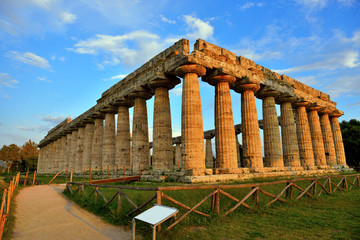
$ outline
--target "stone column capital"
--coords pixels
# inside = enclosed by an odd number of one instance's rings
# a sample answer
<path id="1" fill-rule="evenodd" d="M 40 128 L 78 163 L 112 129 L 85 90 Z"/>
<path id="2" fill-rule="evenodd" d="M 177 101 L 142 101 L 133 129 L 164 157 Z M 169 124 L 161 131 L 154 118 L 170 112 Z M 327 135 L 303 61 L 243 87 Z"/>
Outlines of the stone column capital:
<path id="1" fill-rule="evenodd" d="M 258 91 L 260 89 L 260 85 L 256 83 L 246 83 L 244 84 L 240 84 L 236 85 L 234 90 L 237 92 L 242 93 L 246 91 L 253 91 L 254 93 Z"/>
<path id="2" fill-rule="evenodd" d="M 327 114 L 328 115 L 332 113 L 333 111 L 333 110 L 327 107 L 322 108 L 319 112 L 318 111 L 319 115 L 323 115 Z"/>
<path id="3" fill-rule="evenodd" d="M 328 115 L 331 117 L 340 117 L 345 114 L 343 112 L 339 110 L 336 110 L 334 111 L 330 114 Z"/>
<path id="4" fill-rule="evenodd" d="M 99 111 L 95 112 L 90 115 L 91 118 L 96 119 L 104 119 L 105 117 L 105 115 Z"/>
<path id="5" fill-rule="evenodd" d="M 204 132 L 204 139 L 211 139 L 215 137 L 215 131 L 213 130 L 208 131 Z"/>
<path id="6" fill-rule="evenodd" d="M 171 140 L 173 140 L 173 144 L 181 144 L 181 136 L 177 137 L 176 137 Z"/>
<path id="7" fill-rule="evenodd" d="M 184 77 L 185 74 L 190 73 L 195 73 L 200 77 L 206 74 L 206 68 L 200 65 L 194 64 L 187 64 L 189 65 L 184 65 L 177 68 L 176 67 L 175 73 L 177 76 Z"/>
<path id="8" fill-rule="evenodd" d="M 112 105 L 118 108 L 119 107 L 127 107 L 129 108 L 133 106 L 134 104 L 134 103 L 132 99 L 124 98 L 126 97 L 122 97 L 118 99 L 113 103 L 112 104 Z"/>
<path id="9" fill-rule="evenodd" d="M 158 78 L 152 81 L 148 84 L 148 87 L 153 90 L 154 90 L 159 87 L 161 87 L 165 88 L 169 90 L 173 88 L 178 84 L 181 82 L 179 78 L 175 77 L 167 77 L 167 76 L 163 78 Z"/>
<path id="10" fill-rule="evenodd" d="M 322 107 L 316 104 L 312 104 L 308 106 L 307 109 L 308 112 L 315 111 L 319 112 L 322 108 Z"/>
<path id="11" fill-rule="evenodd" d="M 130 97 L 128 98 L 133 99 L 139 98 L 147 100 L 151 98 L 154 95 L 150 92 L 151 91 L 143 87 L 139 87 L 137 88 L 126 97 Z"/>
<path id="12" fill-rule="evenodd" d="M 81 121 L 85 124 L 93 124 L 94 123 L 94 119 L 90 118 L 86 118 Z"/>
<path id="13" fill-rule="evenodd" d="M 297 107 L 307 107 L 311 104 L 308 102 L 304 101 L 301 101 L 294 103 L 294 106 Z"/>
<path id="14" fill-rule="evenodd" d="M 263 86 L 257 91 L 256 96 L 258 98 L 263 99 L 267 97 L 272 97 L 276 98 L 276 97 L 280 96 L 281 93 L 280 93 L 274 89 L 271 88 L 267 86 Z"/>
<path id="15" fill-rule="evenodd" d="M 276 103 L 280 104 L 283 103 L 288 102 L 292 103 L 292 104 L 296 102 L 297 98 L 296 100 L 296 97 L 288 94 L 282 94 L 275 98 Z"/>
<path id="16" fill-rule="evenodd" d="M 102 113 L 106 113 L 104 114 L 109 113 L 116 114 L 118 112 L 116 107 L 109 105 L 107 105 L 99 111 Z"/>
<path id="17" fill-rule="evenodd" d="M 222 75 L 205 76 L 203 77 L 203 81 L 205 81 L 209 83 L 209 84 L 214 86 L 218 84 L 219 83 L 225 82 L 230 84 L 234 84 L 236 82 L 236 78 L 234 76 L 226 74 L 220 74 Z"/>

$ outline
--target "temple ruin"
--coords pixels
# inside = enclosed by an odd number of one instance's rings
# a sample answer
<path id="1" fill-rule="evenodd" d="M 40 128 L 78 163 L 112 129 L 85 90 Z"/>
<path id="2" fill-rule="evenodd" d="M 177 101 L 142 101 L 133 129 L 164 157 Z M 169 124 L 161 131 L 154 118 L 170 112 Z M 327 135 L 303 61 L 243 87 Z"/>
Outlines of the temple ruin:
<path id="1" fill-rule="evenodd" d="M 79 172 L 85 170 L 99 171 L 107 168 L 112 169 L 125 167 L 130 173 L 139 172 L 144 175 L 153 175 L 160 172 L 175 172 L 183 176 L 195 176 L 232 174 L 236 175 L 252 173 L 277 172 L 281 175 L 287 172 L 333 170 L 340 167 L 347 168 L 342 138 L 338 118 L 343 115 L 328 95 L 285 75 L 281 75 L 257 64 L 253 61 L 200 39 L 194 44 L 194 50 L 190 53 L 189 40 L 181 39 L 173 45 L 157 55 L 103 93 L 97 104 L 73 120 L 67 119 L 48 132 L 47 136 L 39 143 L 40 152 L 38 162 L 38 173 L 46 173 L 63 172 L 72 169 Z M 214 87 L 215 97 L 215 130 L 204 133 L 199 84 L 199 78 Z M 183 86 L 182 93 L 181 128 L 181 137 L 172 138 L 169 91 L 182 81 Z M 230 94 L 230 88 L 241 95 L 241 125 L 234 125 L 233 111 Z M 154 96 L 153 143 L 149 143 L 147 107 L 146 101 Z M 261 141 L 255 98 L 261 99 L 263 115 L 262 125 L 264 142 Z M 211 138 L 215 138 L 216 163 L 212 161 Z M 132 133 L 130 131 L 129 108 L 134 107 Z M 241 134 L 242 140 L 242 155 L 240 152 L 236 134 Z M 276 113 L 276 104 L 280 104 L 280 118 Z M 152 158 L 150 158 L 150 145 L 152 149 Z M 117 114 L 117 127 L 115 119 Z M 264 145 L 264 157 L 262 151 Z"/>

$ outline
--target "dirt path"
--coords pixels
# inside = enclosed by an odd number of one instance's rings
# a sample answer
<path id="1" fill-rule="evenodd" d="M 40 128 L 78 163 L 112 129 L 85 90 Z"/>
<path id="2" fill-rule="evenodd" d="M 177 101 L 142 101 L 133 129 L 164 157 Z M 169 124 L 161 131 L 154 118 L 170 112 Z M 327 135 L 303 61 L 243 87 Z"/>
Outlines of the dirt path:
<path id="1" fill-rule="evenodd" d="M 17 205 L 15 213 L 16 219 L 12 239 L 26 239 L 31 240 L 36 239 L 40 240 L 55 239 L 82 239 L 87 240 L 94 239 L 98 240 L 103 239 L 131 239 L 131 232 L 127 231 L 120 227 L 116 227 L 105 223 L 99 218 L 92 214 L 82 209 L 75 204 L 65 198 L 61 193 L 66 185 L 39 185 L 22 189 L 16 197 L 16 203 Z"/>

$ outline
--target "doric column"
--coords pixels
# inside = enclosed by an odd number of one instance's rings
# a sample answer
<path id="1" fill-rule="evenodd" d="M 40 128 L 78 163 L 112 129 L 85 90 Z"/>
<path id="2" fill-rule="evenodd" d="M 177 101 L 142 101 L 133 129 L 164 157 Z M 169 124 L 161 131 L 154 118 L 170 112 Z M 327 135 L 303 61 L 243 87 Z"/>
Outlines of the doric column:
<path id="1" fill-rule="evenodd" d="M 54 142 L 53 140 L 50 144 L 49 152 L 49 156 L 48 167 L 49 173 L 52 173 L 54 170 Z"/>
<path id="2" fill-rule="evenodd" d="M 171 89 L 180 82 L 178 78 L 168 78 L 163 75 L 163 78 L 159 78 L 150 82 L 149 87 L 155 90 L 154 108 L 153 117 L 153 137 L 152 166 L 154 170 L 169 170 L 173 168 L 173 157 L 172 136 L 171 117 L 170 106 L 169 93 L 169 89 Z"/>
<path id="3" fill-rule="evenodd" d="M 52 142 L 51 157 L 51 161 L 50 170 L 53 174 L 57 169 L 57 143 L 57 139 Z"/>
<path id="4" fill-rule="evenodd" d="M 78 132 L 77 128 L 75 128 L 72 130 L 71 139 L 71 157 L 69 163 L 69 169 L 70 167 L 73 171 L 75 170 L 76 154 L 77 140 L 78 136 Z"/>
<path id="5" fill-rule="evenodd" d="M 104 128 L 103 123 L 104 115 L 100 113 L 96 113 L 91 116 L 94 120 L 94 134 L 92 144 L 91 162 L 92 170 L 100 170 L 103 168 L 102 163 L 102 158 L 103 140 Z"/>
<path id="6" fill-rule="evenodd" d="M 86 125 L 85 125 L 84 144 L 84 149 L 82 161 L 82 169 L 89 170 L 91 165 L 92 144 L 92 143 L 94 136 L 94 120 L 90 118 L 90 119 L 83 120 Z"/>
<path id="7" fill-rule="evenodd" d="M 49 144 L 47 144 L 43 147 L 44 149 L 44 153 L 42 159 L 43 157 L 44 166 L 43 164 L 44 168 L 44 173 L 48 173 L 48 154 Z"/>
<path id="8" fill-rule="evenodd" d="M 333 134 L 335 147 L 337 161 L 337 165 L 341 165 L 347 167 L 345 154 L 343 142 L 342 135 L 339 123 L 338 118 L 339 117 L 343 115 L 343 113 L 339 111 L 334 111 L 334 112 L 330 114 L 330 120 Z"/>
<path id="9" fill-rule="evenodd" d="M 59 158 L 60 156 L 59 152 L 60 144 L 60 140 L 58 137 L 55 141 L 54 139 L 54 152 L 53 157 L 54 155 L 53 160 L 54 158 L 53 162 L 52 169 L 53 172 L 57 172 L 59 168 Z"/>
<path id="10" fill-rule="evenodd" d="M 308 112 L 308 117 L 311 135 L 313 147 L 315 162 L 316 166 L 323 167 L 324 167 L 328 164 L 326 164 L 326 159 L 325 155 L 323 138 L 321 130 L 321 126 L 320 124 L 318 112 L 321 108 L 321 107 L 312 105 L 307 108 Z"/>
<path id="11" fill-rule="evenodd" d="M 205 159 L 205 163 L 207 168 L 213 168 L 214 166 L 213 162 L 215 161 L 213 161 L 214 157 L 213 159 L 212 145 L 211 138 L 207 138 L 206 140 L 205 138 L 206 146 Z"/>
<path id="12" fill-rule="evenodd" d="M 104 169 L 108 167 L 111 169 L 115 169 L 115 149 L 116 145 L 115 130 L 115 113 L 117 113 L 117 109 L 113 107 L 109 107 L 101 110 L 105 115 L 104 133 L 104 137 L 102 151 L 102 165 Z"/>
<path id="13" fill-rule="evenodd" d="M 205 163 L 204 140 L 203 128 L 202 111 L 200 94 L 198 77 L 203 76 L 207 72 L 205 68 L 199 65 L 184 65 L 176 69 L 176 74 L 183 78 L 182 103 L 181 139 L 182 147 L 182 159 L 187 175 L 203 175 L 205 171 Z"/>
<path id="14" fill-rule="evenodd" d="M 131 149 L 130 126 L 129 107 L 133 106 L 133 103 L 129 100 L 124 99 L 115 103 L 118 107 L 117 131 L 116 140 L 116 145 L 115 162 L 121 169 L 125 165 L 126 169 L 130 170 L 132 165 L 131 164 L 131 159 L 130 157 Z"/>
<path id="15" fill-rule="evenodd" d="M 242 133 L 243 155 L 243 161 L 245 167 L 256 168 L 262 168 L 263 166 L 261 143 L 259 128 L 258 117 L 256 108 L 255 97 L 254 93 L 258 91 L 260 87 L 259 84 L 247 83 L 243 84 L 237 85 L 235 91 L 241 93 L 241 115 Z"/>
<path id="16" fill-rule="evenodd" d="M 330 123 L 329 116 L 332 112 L 332 110 L 325 108 L 319 112 L 320 117 L 320 121 L 322 132 L 322 133 L 324 144 L 325 153 L 327 165 L 332 166 L 336 166 L 337 164 L 335 149 L 334 140 L 332 131 Z"/>
<path id="17" fill-rule="evenodd" d="M 146 100 L 150 99 L 152 95 L 147 90 L 142 88 L 130 94 L 129 97 L 134 100 L 133 120 L 132 131 L 132 160 L 133 164 L 132 168 L 137 174 L 139 170 L 149 170 L 150 164 L 149 160 L 150 156 L 149 147 L 148 126 L 147 111 Z"/>
<path id="18" fill-rule="evenodd" d="M 38 173 L 42 173 L 43 171 L 43 165 L 44 167 L 43 163 L 44 147 L 41 147 L 39 151 L 37 165 L 37 171 Z"/>
<path id="19" fill-rule="evenodd" d="M 297 102 L 299 103 L 295 103 L 296 111 L 297 111 L 296 118 L 296 127 L 298 139 L 299 147 L 300 158 L 302 163 L 304 167 L 306 167 L 310 169 L 314 169 L 315 164 L 312 143 L 310 130 L 306 111 L 306 106 L 310 105 L 309 104 L 308 102 Z"/>
<path id="20" fill-rule="evenodd" d="M 70 168 L 69 164 L 71 157 L 71 141 L 72 136 L 71 131 L 68 131 L 67 129 L 66 136 L 66 145 L 65 162 L 64 166 L 69 172 Z"/>
<path id="21" fill-rule="evenodd" d="M 238 168 L 241 168 L 241 159 L 240 144 L 238 138 L 238 134 L 235 134 L 236 147 L 237 155 L 237 164 Z"/>
<path id="22" fill-rule="evenodd" d="M 280 115 L 281 129 L 282 143 L 283 153 L 284 165 L 287 167 L 301 167 L 299 152 L 299 148 L 296 131 L 294 116 L 292 107 L 292 103 L 295 102 L 295 98 L 288 96 L 280 96 L 275 100 L 280 103 L 280 105 L 281 117 Z"/>
<path id="23" fill-rule="evenodd" d="M 59 170 L 60 172 L 64 172 L 65 170 L 65 158 L 66 142 L 66 135 L 64 134 L 62 134 L 61 140 L 60 157 L 59 166 Z"/>
<path id="24" fill-rule="evenodd" d="M 264 146 L 265 163 L 265 167 L 284 167 L 284 163 L 282 153 L 280 133 L 279 127 L 279 123 L 276 110 L 275 101 L 275 97 L 279 96 L 280 93 L 267 87 L 263 87 L 257 94 L 257 97 L 262 99 L 263 124 Z"/>
<path id="25" fill-rule="evenodd" d="M 179 169 L 183 168 L 183 165 L 181 161 L 182 160 L 181 155 L 182 150 L 181 149 L 181 138 L 177 138 L 173 143 L 175 144 L 175 164 L 178 171 Z"/>
<path id="26" fill-rule="evenodd" d="M 233 76 L 229 75 L 217 74 L 214 76 L 209 76 L 209 83 L 215 86 L 215 135 L 216 157 L 216 168 L 218 168 L 220 173 L 228 173 L 229 169 L 233 169 L 238 168 L 237 157 L 235 133 L 233 114 L 232 107 L 229 84 L 233 84 L 236 80 Z"/>
<path id="27" fill-rule="evenodd" d="M 75 165 L 74 170 L 77 171 L 83 171 L 82 167 L 82 163 L 84 148 L 85 127 L 85 125 L 84 124 L 80 124 L 82 125 L 78 125 L 78 132 L 76 144 L 76 148 Z"/>
<path id="28" fill-rule="evenodd" d="M 46 146 L 46 153 L 45 157 L 46 155 L 45 162 L 45 171 L 46 173 L 50 173 L 50 169 L 51 165 L 50 166 L 51 162 L 50 160 L 51 156 L 50 153 L 51 147 L 51 143 L 48 143 Z"/>

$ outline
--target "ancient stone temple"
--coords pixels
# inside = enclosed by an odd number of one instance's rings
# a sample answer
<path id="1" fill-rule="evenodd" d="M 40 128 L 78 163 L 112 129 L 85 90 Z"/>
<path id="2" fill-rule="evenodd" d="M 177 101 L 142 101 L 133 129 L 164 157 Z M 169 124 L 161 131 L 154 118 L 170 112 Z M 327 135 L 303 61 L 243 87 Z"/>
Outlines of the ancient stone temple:
<path id="1" fill-rule="evenodd" d="M 338 119 L 344 113 L 336 108 L 336 103 L 330 100 L 330 96 L 295 80 L 285 75 L 281 75 L 255 63 L 255 62 L 200 39 L 196 41 L 193 52 L 189 51 L 189 41 L 183 38 L 153 58 L 103 93 L 94 106 L 73 120 L 67 119 L 51 130 L 39 144 L 40 152 L 38 163 L 38 173 L 50 173 L 68 171 L 100 170 L 124 168 L 131 172 L 147 175 L 162 172 L 175 172 L 179 175 L 192 176 L 273 172 L 302 171 L 312 171 L 346 167 L 344 148 Z M 199 78 L 214 87 L 215 129 L 204 133 L 202 110 L 199 85 Z M 181 118 L 181 137 L 172 136 L 169 91 L 181 82 L 183 83 Z M 240 110 L 232 108 L 230 93 L 231 88 L 241 96 L 241 125 L 235 125 L 233 113 Z M 153 142 L 149 144 L 148 116 L 147 101 L 154 96 Z M 259 121 L 255 99 L 261 99 L 263 120 Z M 134 107 L 132 130 L 130 129 L 129 110 Z M 242 148 L 239 147 L 238 135 L 242 137 Z M 260 137 L 260 128 L 263 129 L 264 143 Z M 276 104 L 280 104 L 280 113 L 276 109 Z M 215 141 L 215 148 L 212 147 L 212 137 Z M 150 157 L 150 147 L 152 147 L 152 157 Z"/>

